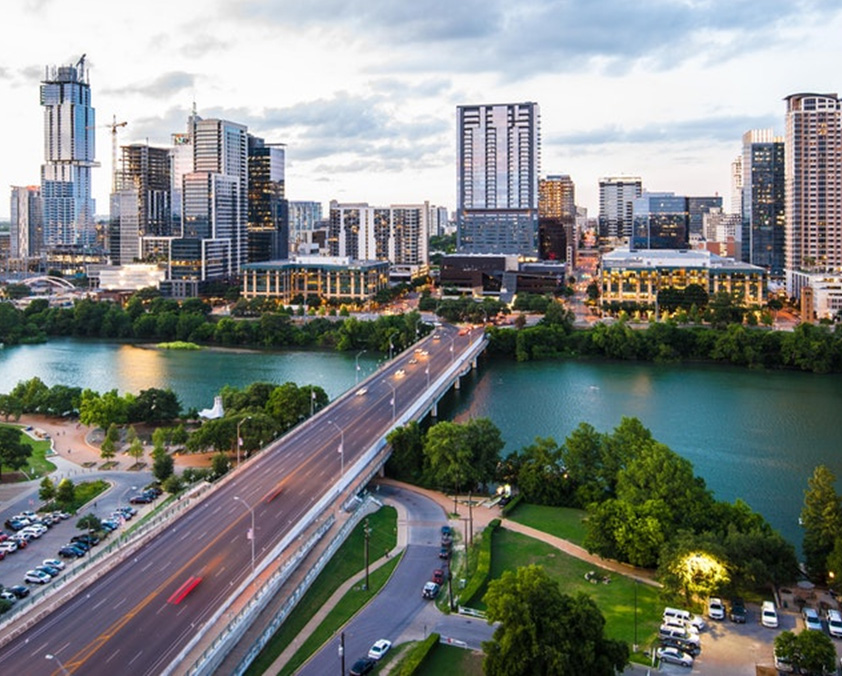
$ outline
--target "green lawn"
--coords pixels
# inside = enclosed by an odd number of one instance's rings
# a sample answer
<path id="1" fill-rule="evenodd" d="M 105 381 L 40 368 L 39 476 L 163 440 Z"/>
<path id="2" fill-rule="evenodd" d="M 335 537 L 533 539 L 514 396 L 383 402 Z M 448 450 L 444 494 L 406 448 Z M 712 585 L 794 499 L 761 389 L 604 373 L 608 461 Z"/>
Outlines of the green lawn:
<path id="1" fill-rule="evenodd" d="M 534 505 L 521 502 L 508 518 L 519 523 L 570 541 L 581 546 L 584 540 L 586 532 L 584 521 L 587 513 L 583 510 L 569 508 Z"/>
<path id="2" fill-rule="evenodd" d="M 619 639 L 631 645 L 635 639 L 635 592 L 637 597 L 637 644 L 646 644 L 654 640 L 660 621 L 662 608 L 657 589 L 645 584 L 635 584 L 633 580 L 614 574 L 610 574 L 611 582 L 607 584 L 591 584 L 583 576 L 593 569 L 602 576 L 608 573 L 585 562 L 565 554 L 542 542 L 502 528 L 496 531 L 493 541 L 490 580 L 499 578 L 504 571 L 532 564 L 542 565 L 553 579 L 558 580 L 562 592 L 567 594 L 586 593 L 595 601 L 606 620 L 606 635 L 610 638 Z M 485 609 L 484 603 L 475 603 L 476 608 Z"/>
<path id="3" fill-rule="evenodd" d="M 415 672 L 416 676 L 482 676 L 483 672 L 482 666 L 483 660 L 483 655 L 472 651 L 442 644 L 438 644 L 430 653 L 419 669 Z"/>
<path id="4" fill-rule="evenodd" d="M 50 448 L 50 441 L 46 440 L 35 440 L 23 432 L 21 425 L 3 425 L 19 431 L 21 441 L 32 448 L 32 454 L 23 469 L 31 479 L 40 478 L 52 472 L 56 469 L 54 465 L 45 458 Z M 15 471 L 3 465 L 2 470 L 3 475 L 11 474 Z M 20 474 L 20 480 L 24 481 L 28 479 L 22 474 Z"/>
<path id="5" fill-rule="evenodd" d="M 274 661 L 292 641 L 315 613 L 346 580 L 364 568 L 364 522 L 359 524 L 325 567 L 322 572 L 246 673 L 252 676 L 263 674 Z M 369 516 L 370 538 L 370 555 L 372 561 L 378 559 L 386 549 L 391 550 L 396 545 L 397 523 L 397 511 L 390 507 L 384 507 Z"/>

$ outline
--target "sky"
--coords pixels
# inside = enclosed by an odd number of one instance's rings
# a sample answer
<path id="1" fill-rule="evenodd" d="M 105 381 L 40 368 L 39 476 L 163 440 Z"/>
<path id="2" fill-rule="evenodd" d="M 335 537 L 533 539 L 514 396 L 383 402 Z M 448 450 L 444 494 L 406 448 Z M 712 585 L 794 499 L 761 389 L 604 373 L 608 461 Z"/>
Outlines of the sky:
<path id="1" fill-rule="evenodd" d="M 286 145 L 286 194 L 290 200 L 361 202 L 378 205 L 426 202 L 456 208 L 456 109 L 457 105 L 533 101 L 541 105 L 541 174 L 570 174 L 576 186 L 576 203 L 598 214 L 598 181 L 602 176 L 637 175 L 647 190 L 692 195 L 722 194 L 727 209 L 731 195 L 731 162 L 741 151 L 741 136 L 746 130 L 770 128 L 783 135 L 785 96 L 799 92 L 833 93 L 842 90 L 842 5 L 838 0 L 385 0 L 150 0 L 138 3 L 103 0 L 18 0 L 3 4 L 3 38 L 0 42 L 0 186 L 39 184 L 43 152 L 43 119 L 38 90 L 47 66 L 75 64 L 85 53 L 98 127 L 94 191 L 98 215 L 107 213 L 111 174 L 111 120 L 128 123 L 118 130 L 118 142 L 166 146 L 173 132 L 183 132 L 193 103 L 202 118 L 218 117 L 247 125 L 252 134 Z M 0 202 L 0 216 L 9 217 L 9 197 Z"/>

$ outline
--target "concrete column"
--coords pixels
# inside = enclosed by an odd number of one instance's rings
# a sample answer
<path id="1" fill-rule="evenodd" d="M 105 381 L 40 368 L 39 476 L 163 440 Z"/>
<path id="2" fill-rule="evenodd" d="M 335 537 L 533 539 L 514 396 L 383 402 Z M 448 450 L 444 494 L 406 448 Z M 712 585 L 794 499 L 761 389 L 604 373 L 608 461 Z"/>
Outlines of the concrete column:
<path id="1" fill-rule="evenodd" d="M 477 369 L 477 361 L 476 357 L 474 357 L 471 362 L 471 366 L 473 370 Z"/>
<path id="2" fill-rule="evenodd" d="M 461 389 L 461 377 L 457 376 L 454 383 L 454 389 L 458 391 L 459 390 Z"/>
<path id="3" fill-rule="evenodd" d="M 435 418 L 438 418 L 437 407 L 438 402 L 436 401 L 433 405 L 432 409 L 431 410 L 431 416 Z"/>

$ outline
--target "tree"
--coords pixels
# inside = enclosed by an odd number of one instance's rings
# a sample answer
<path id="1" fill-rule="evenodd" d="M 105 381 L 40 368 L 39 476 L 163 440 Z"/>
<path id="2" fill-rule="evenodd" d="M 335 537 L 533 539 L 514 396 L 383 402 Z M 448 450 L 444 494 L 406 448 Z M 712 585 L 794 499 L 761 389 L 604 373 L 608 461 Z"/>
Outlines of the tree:
<path id="1" fill-rule="evenodd" d="M 10 427 L 0 427 L 0 478 L 2 478 L 2 467 L 4 466 L 13 470 L 18 470 L 26 465 L 32 452 L 32 447 L 21 441 L 21 434 L 17 429 Z"/>
<path id="2" fill-rule="evenodd" d="M 596 604 L 583 593 L 575 597 L 562 594 L 557 583 L 550 578 L 542 567 L 533 565 L 502 573 L 502 577 L 491 582 L 484 598 L 489 623 L 500 622 L 491 640 L 482 644 L 486 654 L 483 666 L 487 676 L 530 676 L 537 673 L 546 676 L 577 676 L 581 674 L 592 676 L 613 676 L 624 668 L 628 660 L 628 648 L 625 643 L 604 636 L 605 621 Z"/>
<path id="3" fill-rule="evenodd" d="M 165 452 L 154 458 L 153 467 L 152 469 L 153 475 L 158 482 L 163 482 L 174 474 L 174 461 L 171 455 L 170 455 Z"/>
<path id="4" fill-rule="evenodd" d="M 112 439 L 106 435 L 101 445 L 100 450 L 100 454 L 102 459 L 107 461 L 115 457 L 116 451 L 116 447 L 114 441 L 110 440 Z"/>
<path id="5" fill-rule="evenodd" d="M 77 522 L 76 527 L 81 530 L 91 532 L 96 532 L 101 530 L 102 528 L 101 520 L 93 513 L 88 513 L 81 517 Z"/>
<path id="6" fill-rule="evenodd" d="M 58 484 L 56 492 L 56 501 L 62 504 L 67 505 L 72 504 L 75 498 L 75 486 L 71 480 L 67 478 L 63 478 Z"/>
<path id="7" fill-rule="evenodd" d="M 472 458 L 465 427 L 456 423 L 444 421 L 435 425 L 428 430 L 425 441 L 424 449 L 428 472 L 428 476 L 432 483 L 452 487 L 455 495 L 472 474 L 473 470 L 471 463 Z"/>
<path id="8" fill-rule="evenodd" d="M 842 501 L 835 489 L 836 476 L 827 466 L 820 465 L 815 468 L 813 475 L 808 481 L 808 488 L 805 492 L 804 503 L 801 513 L 801 522 L 804 534 L 802 546 L 808 575 L 816 582 L 824 582 L 827 576 L 827 559 L 833 550 L 837 538 L 842 530 Z"/>
<path id="9" fill-rule="evenodd" d="M 128 411 L 129 420 L 133 421 L 153 423 L 162 423 L 178 418 L 181 412 L 181 405 L 176 394 L 170 389 L 149 388 L 141 391 L 139 395 L 134 398 Z"/>
<path id="10" fill-rule="evenodd" d="M 411 421 L 405 425 L 395 429 L 387 435 L 387 441 L 392 448 L 392 452 L 386 464 L 386 470 L 390 477 L 415 483 L 421 479 L 424 462 L 424 441 L 420 426 L 417 421 Z"/>
<path id="11" fill-rule="evenodd" d="M 54 482 L 47 476 L 42 479 L 39 490 L 39 499 L 46 503 L 51 501 L 56 495 L 56 487 Z"/>
<path id="12" fill-rule="evenodd" d="M 230 467 L 230 461 L 227 454 L 220 452 L 213 455 L 211 459 L 211 466 L 213 473 L 216 477 L 221 477 L 229 471 Z"/>
<path id="13" fill-rule="evenodd" d="M 808 631 L 801 632 L 797 635 L 790 631 L 784 631 L 775 638 L 775 654 L 790 664 L 794 672 L 807 675 L 812 674 L 818 675 L 834 673 L 836 653 L 833 642 L 827 635 L 820 631 Z"/>
<path id="14" fill-rule="evenodd" d="M 144 453 L 143 445 L 139 438 L 135 437 L 135 439 L 131 442 L 127 451 L 126 450 L 127 454 L 135 460 L 135 464 L 138 464 Z"/>
<path id="15" fill-rule="evenodd" d="M 542 438 L 538 437 L 534 443 L 521 451 L 519 469 L 516 479 L 516 483 L 525 501 L 533 504 L 558 506 L 569 505 L 572 501 L 572 484 L 563 461 L 561 449 L 552 438 Z"/>
<path id="16" fill-rule="evenodd" d="M 183 487 L 183 481 L 180 476 L 173 474 L 163 481 L 162 486 L 163 490 L 172 495 L 174 495 L 181 491 Z"/>

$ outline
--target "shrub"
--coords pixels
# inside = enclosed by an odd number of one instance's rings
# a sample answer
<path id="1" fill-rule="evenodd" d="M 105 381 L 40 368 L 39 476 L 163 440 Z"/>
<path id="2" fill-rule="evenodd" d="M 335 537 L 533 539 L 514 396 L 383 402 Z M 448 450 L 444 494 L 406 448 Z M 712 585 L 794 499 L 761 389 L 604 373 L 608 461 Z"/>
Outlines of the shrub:
<path id="1" fill-rule="evenodd" d="M 511 499 L 508 504 L 507 504 L 502 508 L 501 513 L 502 517 L 507 517 L 518 505 L 522 499 L 522 494 L 518 494 Z"/>
<path id="2" fill-rule="evenodd" d="M 474 549 L 477 559 L 474 571 L 464 589 L 460 595 L 460 601 L 465 605 L 469 604 L 484 586 L 490 573 L 492 537 L 494 532 L 500 525 L 500 519 L 493 519 L 482 533 L 479 541 L 475 544 Z"/>

